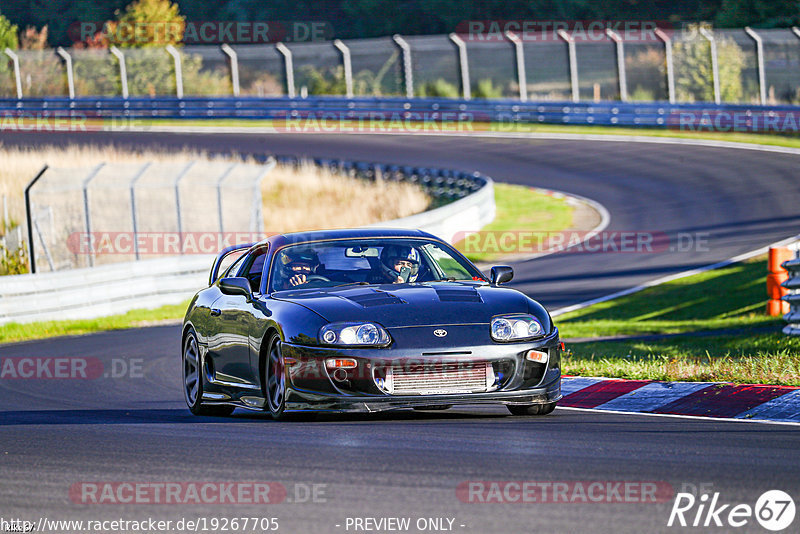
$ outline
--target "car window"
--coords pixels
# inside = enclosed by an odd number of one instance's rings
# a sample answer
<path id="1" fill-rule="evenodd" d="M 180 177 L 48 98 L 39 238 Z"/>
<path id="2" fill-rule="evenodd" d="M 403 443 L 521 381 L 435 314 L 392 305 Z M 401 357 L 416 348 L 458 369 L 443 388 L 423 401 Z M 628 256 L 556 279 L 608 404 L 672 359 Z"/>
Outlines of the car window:
<path id="1" fill-rule="evenodd" d="M 267 256 L 267 247 L 262 247 L 248 256 L 239 270 L 237 276 L 243 277 L 247 278 L 250 283 L 251 289 L 254 292 L 258 292 L 260 288 L 264 264 Z"/>
<path id="2" fill-rule="evenodd" d="M 233 253 L 226 257 L 223 261 L 223 267 L 220 268 L 219 272 L 223 273 L 221 277 L 229 277 L 234 275 L 238 270 L 246 257 L 246 249 L 243 249 L 239 254 Z M 233 262 L 229 267 L 225 268 L 224 269 L 224 265 L 230 257 Z"/>
<path id="3" fill-rule="evenodd" d="M 485 280 L 480 272 L 446 245 L 434 241 L 421 239 L 383 238 L 364 238 L 348 240 L 337 240 L 298 244 L 285 247 L 275 254 L 270 273 L 270 291 L 340 286 L 347 284 L 376 284 L 415 283 L 448 280 Z"/>
<path id="4" fill-rule="evenodd" d="M 428 254 L 431 259 L 442 272 L 442 277 L 458 280 L 470 280 L 474 275 L 469 272 L 461 263 L 448 253 L 435 244 L 430 243 L 422 246 L 422 249 Z"/>

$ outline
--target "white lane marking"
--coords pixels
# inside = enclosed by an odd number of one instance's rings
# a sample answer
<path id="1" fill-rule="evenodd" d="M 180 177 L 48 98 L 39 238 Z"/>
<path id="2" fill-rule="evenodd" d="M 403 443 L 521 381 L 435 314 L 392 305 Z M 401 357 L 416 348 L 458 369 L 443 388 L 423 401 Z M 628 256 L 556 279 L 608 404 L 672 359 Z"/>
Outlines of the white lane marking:
<path id="1" fill-rule="evenodd" d="M 768 418 L 771 420 L 800 423 L 800 390 L 795 390 L 763 403 L 747 411 L 735 416 L 737 418 Z"/>
<path id="2" fill-rule="evenodd" d="M 650 411 L 670 403 L 714 384 L 710 383 L 686 382 L 652 382 L 626 394 L 620 396 L 594 408 L 598 410 L 631 412 Z"/>
<path id="3" fill-rule="evenodd" d="M 603 410 L 602 414 L 615 414 L 631 416 L 662 417 L 699 420 L 707 421 L 739 423 L 750 423 L 769 424 L 789 426 L 800 427 L 800 422 L 776 421 L 757 419 L 716 418 L 714 417 L 670 414 L 666 414 L 643 412 L 630 412 L 615 410 Z M 579 408 L 562 406 L 558 406 L 554 413 L 556 413 L 561 410 L 567 410 L 587 412 L 598 414 L 599 410 L 592 408 Z"/>

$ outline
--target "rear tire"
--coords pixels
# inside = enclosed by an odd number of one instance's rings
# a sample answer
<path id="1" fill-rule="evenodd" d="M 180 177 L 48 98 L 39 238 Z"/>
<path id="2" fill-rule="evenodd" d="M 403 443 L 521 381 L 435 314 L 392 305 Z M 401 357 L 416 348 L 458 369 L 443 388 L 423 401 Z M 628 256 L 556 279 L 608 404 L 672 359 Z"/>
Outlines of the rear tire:
<path id="1" fill-rule="evenodd" d="M 198 416 L 228 416 L 232 414 L 235 408 L 227 405 L 210 405 L 202 402 L 204 386 L 204 374 L 196 335 L 193 329 L 190 329 L 184 340 L 182 362 L 183 366 L 184 396 L 191 413 Z"/>
<path id="2" fill-rule="evenodd" d="M 506 405 L 506 406 L 512 415 L 520 416 L 531 415 L 546 415 L 551 413 L 557 407 L 557 402 L 552 402 L 552 403 L 525 405 Z"/>

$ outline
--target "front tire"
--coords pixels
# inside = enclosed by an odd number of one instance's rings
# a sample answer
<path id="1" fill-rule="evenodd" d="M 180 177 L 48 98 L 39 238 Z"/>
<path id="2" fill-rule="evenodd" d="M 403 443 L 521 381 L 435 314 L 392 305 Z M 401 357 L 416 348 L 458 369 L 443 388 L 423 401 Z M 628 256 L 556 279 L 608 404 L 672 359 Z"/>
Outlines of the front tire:
<path id="1" fill-rule="evenodd" d="M 284 364 L 281 349 L 281 341 L 280 336 L 276 333 L 270 338 L 266 356 L 266 364 L 264 367 L 264 377 L 262 377 L 263 391 L 266 400 L 265 407 L 269 412 L 273 419 L 278 420 L 284 418 L 286 390 L 286 381 Z"/>
<path id="2" fill-rule="evenodd" d="M 531 415 L 537 415 L 541 416 L 549 414 L 556 408 L 557 402 L 528 405 L 506 405 L 506 406 L 512 415 L 520 416 Z"/>
<path id="3" fill-rule="evenodd" d="M 198 416 L 230 416 L 233 412 L 235 407 L 224 405 L 214 405 L 204 404 L 202 400 L 204 385 L 204 374 L 202 370 L 202 364 L 196 334 L 191 328 L 184 339 L 182 360 L 183 370 L 184 396 L 191 413 Z"/>

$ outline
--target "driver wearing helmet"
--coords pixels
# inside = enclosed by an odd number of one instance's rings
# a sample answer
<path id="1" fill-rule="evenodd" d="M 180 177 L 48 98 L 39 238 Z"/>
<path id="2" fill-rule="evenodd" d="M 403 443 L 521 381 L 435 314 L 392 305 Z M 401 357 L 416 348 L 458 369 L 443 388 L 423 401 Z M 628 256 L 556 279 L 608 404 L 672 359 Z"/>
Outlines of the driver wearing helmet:
<path id="1" fill-rule="evenodd" d="M 407 283 L 416 281 L 420 265 L 420 253 L 416 248 L 408 246 L 388 245 L 383 248 L 380 257 L 380 274 L 382 283 Z"/>
<path id="2" fill-rule="evenodd" d="M 282 255 L 281 261 L 284 265 L 283 267 L 284 277 L 284 290 L 307 283 L 307 278 L 315 273 L 320 264 L 320 261 L 316 252 L 311 249 L 302 249 L 295 251 L 290 251 Z"/>

